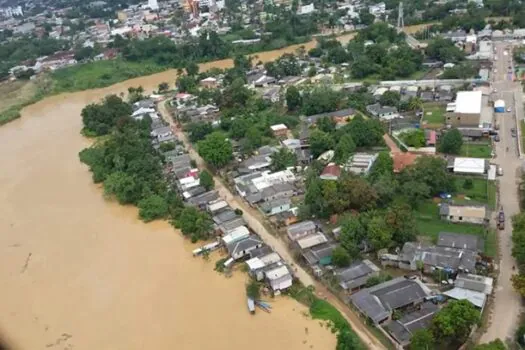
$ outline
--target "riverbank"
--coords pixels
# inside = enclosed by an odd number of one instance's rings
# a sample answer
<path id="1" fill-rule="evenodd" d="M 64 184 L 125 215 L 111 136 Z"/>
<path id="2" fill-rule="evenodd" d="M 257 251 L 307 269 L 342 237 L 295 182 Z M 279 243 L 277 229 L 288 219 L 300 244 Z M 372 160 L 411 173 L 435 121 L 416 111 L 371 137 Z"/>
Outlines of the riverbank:
<path id="1" fill-rule="evenodd" d="M 142 349 L 147 348 L 192 350 L 213 348 L 250 349 L 334 349 L 337 340 L 330 330 L 306 316 L 309 309 L 288 298 L 275 298 L 271 315 L 259 313 L 254 317 L 247 312 L 244 287 L 246 275 L 236 272 L 230 280 L 212 270 L 218 257 L 212 254 L 209 261 L 193 258 L 191 252 L 194 247 L 166 222 L 144 224 L 137 219 L 137 209 L 104 200 L 99 186 L 93 185 L 90 172 L 78 161 L 78 152 L 92 142 L 80 136 L 81 124 L 80 110 L 88 103 L 97 101 L 109 93 L 119 94 L 131 86 L 143 85 L 149 92 L 168 75 L 162 73 L 153 77 L 143 77 L 103 89 L 52 96 L 23 109 L 21 118 L 0 128 L 0 137 L 5 145 L 0 150 L 2 169 L 0 173 L 0 209 L 2 213 L 0 224 L 0 279 L 4 282 L 3 297 L 10 302 L 0 305 L 0 327 L 11 343 L 13 349 L 40 349 L 53 346 L 70 347 L 77 349 Z"/>

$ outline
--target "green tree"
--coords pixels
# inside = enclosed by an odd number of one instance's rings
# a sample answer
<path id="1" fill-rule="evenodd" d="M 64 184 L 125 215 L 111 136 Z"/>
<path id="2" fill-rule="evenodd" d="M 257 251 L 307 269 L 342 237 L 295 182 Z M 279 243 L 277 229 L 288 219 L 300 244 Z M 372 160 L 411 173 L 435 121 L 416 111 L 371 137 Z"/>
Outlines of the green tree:
<path id="1" fill-rule="evenodd" d="M 288 87 L 286 91 L 286 104 L 289 111 L 294 111 L 300 109 L 302 104 L 302 97 L 299 91 L 296 86 L 292 85 L 292 86 Z"/>
<path id="2" fill-rule="evenodd" d="M 395 91 L 387 91 L 381 96 L 380 100 L 380 104 L 386 106 L 392 106 L 396 107 L 399 105 L 401 97 L 400 93 L 399 93 Z"/>
<path id="3" fill-rule="evenodd" d="M 249 298 L 256 300 L 260 299 L 260 285 L 257 281 L 253 280 L 251 280 L 246 286 L 246 293 Z"/>
<path id="4" fill-rule="evenodd" d="M 363 346 L 358 336 L 352 331 L 348 327 L 344 327 L 338 331 L 337 340 L 336 350 L 357 350 L 362 349 Z"/>
<path id="5" fill-rule="evenodd" d="M 341 234 L 339 238 L 341 244 L 353 259 L 359 257 L 360 251 L 360 246 L 363 240 L 366 236 L 366 228 L 361 221 L 358 216 L 351 216 L 342 223 L 341 228 Z"/>
<path id="6" fill-rule="evenodd" d="M 459 154 L 461 150 L 463 143 L 463 138 L 461 133 L 458 129 L 454 128 L 446 132 L 440 141 L 439 150 L 440 152 L 448 154 Z"/>
<path id="7" fill-rule="evenodd" d="M 161 93 L 165 92 L 169 90 L 169 84 L 167 82 L 163 82 L 158 85 L 158 89 L 159 93 Z"/>
<path id="8" fill-rule="evenodd" d="M 131 106 L 116 95 L 110 95 L 105 97 L 101 103 L 97 104 L 90 104 L 83 108 L 81 112 L 82 119 L 84 126 L 84 132 L 91 135 L 99 136 L 108 134 L 118 121 L 124 118 L 129 118 L 132 112 Z"/>
<path id="9" fill-rule="evenodd" d="M 332 253 L 332 262 L 338 267 L 346 267 L 350 265 L 351 259 L 350 254 L 343 247 L 339 246 L 337 247 L 336 247 Z"/>
<path id="10" fill-rule="evenodd" d="M 428 186 L 430 195 L 436 195 L 442 192 L 453 192 L 455 189 L 454 179 L 446 169 L 446 161 L 440 158 L 427 156 L 418 157 L 414 164 L 404 169 L 401 174 L 400 181 L 402 184 L 410 181 L 417 182 L 422 182 Z M 404 185 L 402 189 L 406 189 Z"/>
<path id="11" fill-rule="evenodd" d="M 310 149 L 313 157 L 316 158 L 323 153 L 328 150 L 332 149 L 334 145 L 333 142 L 333 138 L 328 134 L 322 131 L 318 130 L 313 130 L 310 135 L 309 139 L 310 145 Z"/>
<path id="12" fill-rule="evenodd" d="M 429 57 L 441 61 L 445 63 L 456 63 L 464 59 L 465 55 L 462 50 L 457 47 L 452 41 L 438 36 L 430 41 L 427 47 L 426 52 Z"/>
<path id="13" fill-rule="evenodd" d="M 197 82 L 194 76 L 188 75 L 180 75 L 177 79 L 175 84 L 179 92 L 193 93 L 197 91 Z"/>
<path id="14" fill-rule="evenodd" d="M 435 340 L 432 332 L 428 329 L 421 329 L 414 332 L 411 341 L 409 348 L 411 350 L 430 350 L 434 349 L 435 344 Z"/>
<path id="15" fill-rule="evenodd" d="M 208 214 L 200 211 L 194 207 L 188 206 L 183 208 L 177 218 L 173 222 L 176 228 L 180 228 L 181 232 L 186 236 L 190 236 L 193 242 L 202 239 L 206 239 L 212 230 L 212 221 Z"/>
<path id="16" fill-rule="evenodd" d="M 467 338 L 473 326 L 477 324 L 480 320 L 480 314 L 478 309 L 471 303 L 467 300 L 457 300 L 450 302 L 435 315 L 432 321 L 432 330 L 436 341 L 440 344 L 462 344 Z"/>
<path id="17" fill-rule="evenodd" d="M 212 133 L 213 131 L 213 126 L 208 122 L 194 122 L 196 123 L 191 123 L 185 126 L 185 130 L 189 135 L 189 136 L 191 142 L 196 142 L 204 139 L 207 135 Z"/>
<path id="18" fill-rule="evenodd" d="M 463 188 L 467 190 L 472 189 L 473 187 L 473 183 L 472 179 L 465 179 L 463 183 Z"/>
<path id="19" fill-rule="evenodd" d="M 198 142 L 198 151 L 205 161 L 211 165 L 216 168 L 220 168 L 228 164 L 232 157 L 233 153 L 232 146 L 229 140 L 225 138 L 223 134 L 219 132 L 214 132 L 206 136 L 204 140 Z"/>
<path id="20" fill-rule="evenodd" d="M 356 176 L 347 174 L 343 174 L 339 180 L 337 193 L 338 197 L 344 199 L 344 202 L 340 202 L 338 206 L 342 212 L 347 209 L 362 210 L 367 210 L 375 208 L 378 200 L 377 194 L 372 185 L 363 178 Z"/>
<path id="21" fill-rule="evenodd" d="M 503 342 L 502 342 L 499 338 L 495 340 L 485 344 L 481 344 L 474 347 L 474 350 L 506 350 L 507 348 Z"/>
<path id="22" fill-rule="evenodd" d="M 188 76 L 195 77 L 199 72 L 199 66 L 194 62 L 190 62 L 186 65 L 185 69 Z"/>
<path id="23" fill-rule="evenodd" d="M 133 177 L 121 171 L 116 172 L 112 173 L 104 180 L 104 194 L 109 197 L 115 197 L 120 204 L 133 204 L 137 202 L 140 196 L 139 189 Z"/>
<path id="24" fill-rule="evenodd" d="M 287 167 L 294 166 L 297 160 L 296 154 L 292 152 L 285 148 L 281 148 L 278 152 L 271 154 L 271 161 L 270 168 L 274 171 L 278 171 L 286 169 Z"/>
<path id="25" fill-rule="evenodd" d="M 374 182 L 379 178 L 385 175 L 389 175 L 393 174 L 393 159 L 388 151 L 383 151 L 378 154 L 378 156 L 373 165 L 368 175 L 369 179 Z"/>
<path id="26" fill-rule="evenodd" d="M 342 164 L 348 161 L 350 155 L 354 153 L 356 149 L 356 146 L 350 134 L 344 134 L 340 139 L 335 148 L 334 159 L 338 164 Z"/>
<path id="27" fill-rule="evenodd" d="M 417 225 L 415 216 L 409 204 L 400 200 L 396 200 L 386 211 L 384 219 L 386 223 L 392 231 L 392 239 L 400 245 L 402 245 L 406 242 L 415 240 L 418 233 Z"/>
<path id="28" fill-rule="evenodd" d="M 164 198 L 157 194 L 153 194 L 142 199 L 138 202 L 139 216 L 143 221 L 148 222 L 158 219 L 166 218 L 168 214 L 169 210 L 168 204 Z"/>
<path id="29" fill-rule="evenodd" d="M 370 220 L 367 227 L 368 231 L 367 237 L 372 246 L 376 251 L 380 249 L 386 248 L 390 246 L 392 241 L 392 230 L 385 221 L 382 217 L 376 216 Z"/>
<path id="30" fill-rule="evenodd" d="M 521 296 L 525 296 L 525 275 L 518 274 L 514 274 L 511 278 L 512 283 L 514 288 Z"/>
<path id="31" fill-rule="evenodd" d="M 429 187 L 426 183 L 419 181 L 410 181 L 402 183 L 400 187 L 400 192 L 405 198 L 408 203 L 414 208 L 415 208 L 422 203 L 427 199 L 431 197 L 431 191 Z"/>
<path id="32" fill-rule="evenodd" d="M 204 187 L 208 191 L 214 188 L 214 181 L 213 176 L 205 169 L 201 171 L 199 175 L 200 185 Z"/>
<path id="33" fill-rule="evenodd" d="M 326 133 L 332 133 L 335 131 L 336 127 L 336 121 L 329 117 L 322 117 L 316 121 L 316 125 L 318 129 Z"/>
<path id="34" fill-rule="evenodd" d="M 233 81 L 231 85 L 227 86 L 223 93 L 222 98 L 220 102 L 220 106 L 227 108 L 238 107 L 240 108 L 245 107 L 248 101 L 254 93 L 246 87 L 245 88 L 244 81 L 240 78 L 238 78 Z"/>
<path id="35" fill-rule="evenodd" d="M 400 137 L 404 142 L 407 146 L 412 147 L 419 148 L 425 146 L 426 142 L 425 134 L 423 130 L 419 129 L 414 129 L 409 131 L 401 133 Z"/>

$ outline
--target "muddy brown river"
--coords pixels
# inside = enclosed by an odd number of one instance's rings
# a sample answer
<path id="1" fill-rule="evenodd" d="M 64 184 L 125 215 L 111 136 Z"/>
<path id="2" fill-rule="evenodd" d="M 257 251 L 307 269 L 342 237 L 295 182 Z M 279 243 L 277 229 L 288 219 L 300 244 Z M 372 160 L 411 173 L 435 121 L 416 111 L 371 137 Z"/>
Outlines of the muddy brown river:
<path id="1" fill-rule="evenodd" d="M 88 103 L 96 101 L 108 94 L 126 91 L 127 87 L 141 85 L 150 91 L 163 81 L 174 82 L 175 72 L 167 72 L 135 79 L 106 88 L 50 97 L 23 110 L 21 119 L 0 127 L 0 331 L 14 349 L 175 349 L 179 350 L 216 349 L 335 349 L 336 338 L 328 329 L 306 316 L 307 309 L 295 301 L 284 297 L 276 298 L 271 315 L 260 311 L 254 317 L 248 313 L 245 300 L 245 273 L 237 272 L 229 279 L 212 270 L 218 256 L 212 256 L 209 262 L 191 256 L 192 246 L 166 222 L 145 224 L 137 220 L 137 210 L 105 201 L 99 187 L 93 184 L 88 169 L 79 162 L 78 152 L 90 143 L 79 134 L 81 127 L 80 110 Z M 203 65 L 201 69 L 231 66 L 231 59 Z M 274 59 L 284 51 L 258 54 L 258 60 Z"/>

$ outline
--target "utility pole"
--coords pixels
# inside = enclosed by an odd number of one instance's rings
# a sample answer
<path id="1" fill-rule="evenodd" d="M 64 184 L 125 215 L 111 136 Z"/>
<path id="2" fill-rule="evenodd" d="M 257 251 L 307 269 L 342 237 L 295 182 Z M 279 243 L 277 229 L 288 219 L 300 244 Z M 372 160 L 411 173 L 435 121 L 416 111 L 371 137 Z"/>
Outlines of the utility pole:
<path id="1" fill-rule="evenodd" d="M 400 33 L 403 29 L 404 27 L 403 8 L 403 4 L 402 2 L 403 1 L 399 2 L 398 13 L 398 15 L 397 28 Z"/>

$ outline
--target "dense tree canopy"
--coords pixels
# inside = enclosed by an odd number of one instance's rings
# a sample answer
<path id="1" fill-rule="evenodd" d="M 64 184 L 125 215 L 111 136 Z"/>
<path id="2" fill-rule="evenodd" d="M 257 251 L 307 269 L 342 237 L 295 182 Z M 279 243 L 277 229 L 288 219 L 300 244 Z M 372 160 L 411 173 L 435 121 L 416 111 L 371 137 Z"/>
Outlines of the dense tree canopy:
<path id="1" fill-rule="evenodd" d="M 450 154 L 454 154 L 458 155 L 460 153 L 463 142 L 463 137 L 461 133 L 458 129 L 455 128 L 448 131 L 442 136 L 440 140 L 439 151 L 443 153 Z"/>
<path id="2" fill-rule="evenodd" d="M 121 119 L 129 118 L 132 110 L 130 105 L 122 100 L 121 98 L 115 95 L 108 95 L 100 104 L 92 103 L 83 108 L 81 114 L 86 134 L 96 136 L 104 135 L 110 132 L 110 131 L 117 123 Z"/>
<path id="3" fill-rule="evenodd" d="M 199 153 L 205 161 L 211 165 L 216 168 L 220 168 L 228 164 L 228 163 L 232 158 L 232 147 L 230 141 L 225 137 L 223 133 L 219 132 L 214 132 L 204 137 L 206 138 L 198 143 L 198 149 Z"/>

